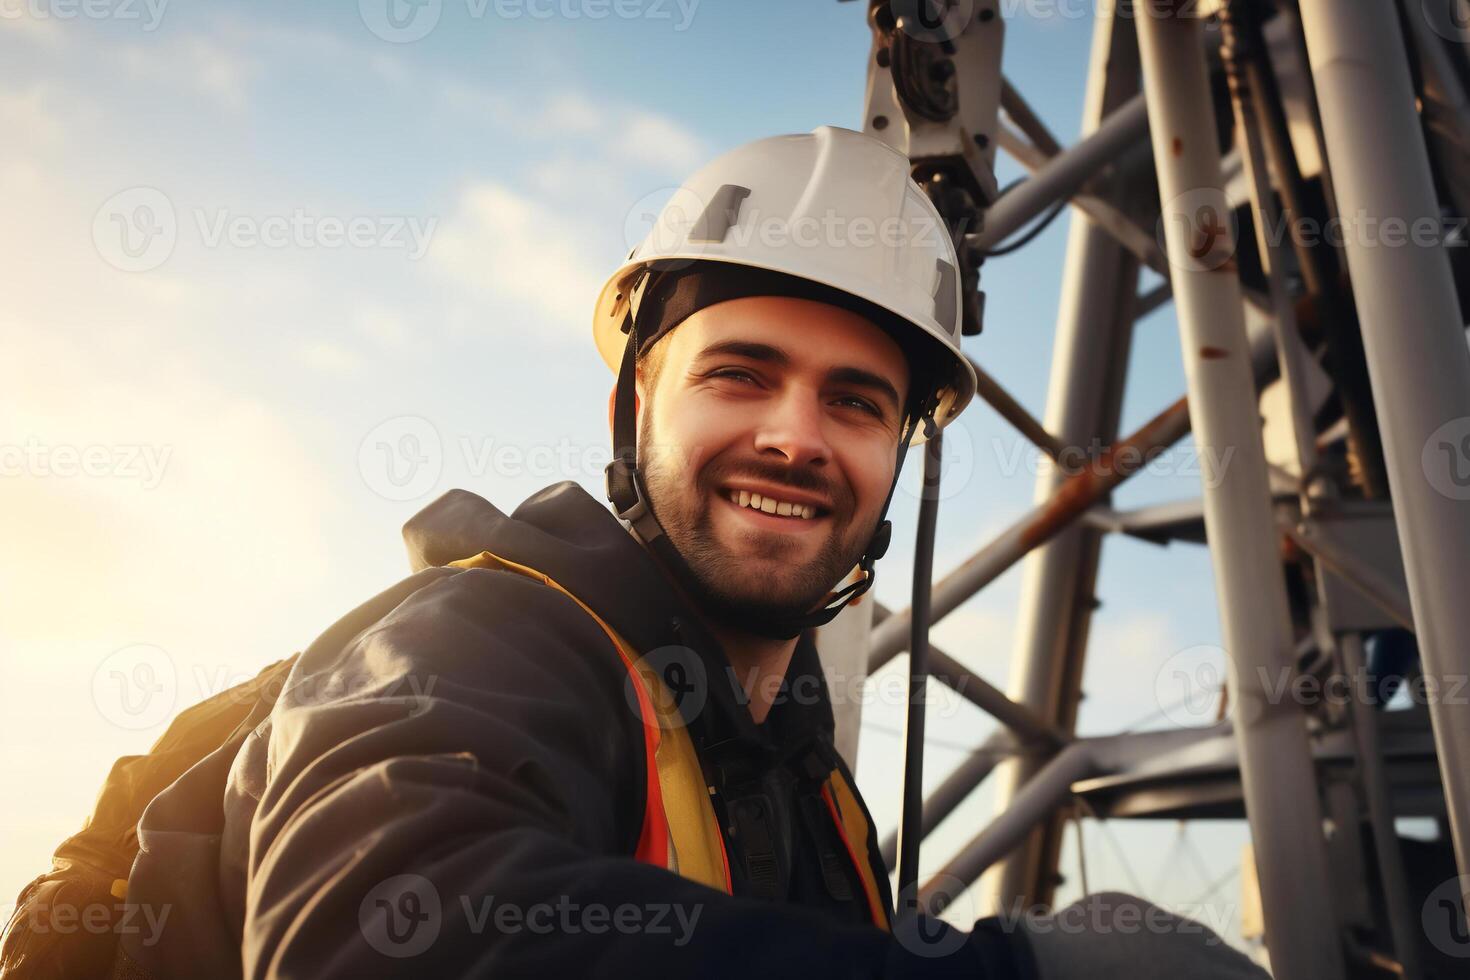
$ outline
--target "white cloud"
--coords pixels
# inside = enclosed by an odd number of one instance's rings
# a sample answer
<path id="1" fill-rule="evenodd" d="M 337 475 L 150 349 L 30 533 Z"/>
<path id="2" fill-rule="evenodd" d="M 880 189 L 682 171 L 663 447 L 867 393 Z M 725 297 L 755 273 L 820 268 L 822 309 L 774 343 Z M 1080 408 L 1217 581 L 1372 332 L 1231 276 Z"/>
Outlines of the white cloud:
<path id="1" fill-rule="evenodd" d="M 349 375 L 361 370 L 364 365 L 364 359 L 361 354 L 341 344 L 328 340 L 319 338 L 304 343 L 297 349 L 297 356 L 301 362 L 314 370 L 333 375 Z"/>
<path id="2" fill-rule="evenodd" d="M 522 118 L 517 111 L 514 103 L 503 94 L 450 77 L 440 78 L 435 88 L 439 102 L 450 111 L 473 121 L 477 128 L 492 124 L 514 130 L 521 126 L 518 137 L 539 131 L 539 127 L 533 125 L 531 120 Z"/>
<path id="3" fill-rule="evenodd" d="M 605 274 L 601 263 L 587 254 L 580 231 L 583 223 L 556 212 L 535 199 L 496 182 L 486 181 L 471 186 L 462 194 L 456 213 L 442 224 L 426 261 L 469 293 L 493 300 L 509 300 L 542 312 L 562 337 L 584 340 L 592 306 Z"/>
<path id="4" fill-rule="evenodd" d="M 3 6 L 3 25 L 7 33 L 27 39 L 48 47 L 55 47 L 66 42 L 66 37 L 58 20 L 54 18 L 36 16 L 36 10 L 31 4 L 10 2 Z"/>
<path id="5" fill-rule="evenodd" d="M 124 69 L 135 78 L 177 86 L 184 91 L 201 90 L 219 104 L 233 111 L 245 107 L 249 100 L 249 86 L 254 78 L 262 73 L 262 65 L 255 59 L 241 53 L 238 47 L 226 46 L 199 34 L 166 40 L 151 40 L 145 45 L 133 45 L 118 50 L 117 57 Z"/>
<path id="6" fill-rule="evenodd" d="M 1118 617 L 1094 615 L 1089 655 L 1114 664 L 1132 662 L 1136 664 L 1153 662 L 1175 649 L 1169 615 L 1161 611 L 1139 611 Z"/>
<path id="7" fill-rule="evenodd" d="M 604 132 L 609 122 L 608 107 L 597 105 L 582 93 L 566 90 L 552 96 L 540 115 L 547 129 L 582 135 L 597 134 Z"/>
<path id="8" fill-rule="evenodd" d="M 568 153 L 561 153 L 536 162 L 527 177 L 528 185 L 548 199 L 586 199 L 603 203 L 628 198 L 625 176 L 604 159 Z"/>
<path id="9" fill-rule="evenodd" d="M 34 83 L 19 91 L 0 91 L 0 126 L 9 134 L 20 134 L 29 144 L 53 145 L 63 137 L 66 127 L 61 118 L 48 107 L 44 85 Z"/>
<path id="10" fill-rule="evenodd" d="M 412 334 L 408 324 L 401 313 L 380 304 L 366 303 L 357 309 L 353 317 L 354 326 L 380 348 L 398 353 L 406 352 L 411 346 Z"/>
<path id="11" fill-rule="evenodd" d="M 637 110 L 626 118 L 617 121 L 616 129 L 618 135 L 613 147 L 628 160 L 680 176 L 704 162 L 706 152 L 701 142 L 691 131 L 665 116 Z"/>
<path id="12" fill-rule="evenodd" d="M 284 592 L 318 583 L 329 567 L 320 526 L 332 502 L 321 467 L 305 452 L 293 427 L 278 410 L 249 394 L 230 391 L 185 355 L 87 337 L 10 320 L 1 327 L 14 363 L 66 369 L 12 372 L 4 397 L 9 449 L 0 490 L 0 527 L 10 548 L 0 570 L 4 631 L 8 638 L 82 637 L 102 630 L 114 641 L 120 633 L 178 628 L 195 635 L 231 618 L 231 595 L 261 594 L 263 581 Z M 107 462 L 94 473 L 66 472 L 60 453 L 85 453 L 90 449 Z M 290 565 L 279 562 L 281 542 L 290 542 Z M 208 567 L 208 575 L 180 573 Z"/>

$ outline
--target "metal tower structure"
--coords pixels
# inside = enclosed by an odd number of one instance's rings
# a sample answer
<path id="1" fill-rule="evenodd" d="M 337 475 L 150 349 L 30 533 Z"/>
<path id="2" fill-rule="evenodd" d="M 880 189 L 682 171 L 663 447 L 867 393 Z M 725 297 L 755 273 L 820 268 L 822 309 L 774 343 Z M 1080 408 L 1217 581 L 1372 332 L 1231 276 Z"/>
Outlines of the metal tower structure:
<path id="1" fill-rule="evenodd" d="M 1098 817 L 1247 818 L 1271 967 L 1278 979 L 1456 976 L 1470 954 L 1464 898 L 1470 871 L 1470 415 L 1470 354 L 1461 307 L 1470 290 L 1463 226 L 1470 211 L 1470 3 L 1465 0 L 1098 0 L 1081 138 L 1064 148 L 1004 77 L 1001 0 L 868 0 L 872 34 L 863 128 L 903 152 L 951 227 L 966 272 L 966 334 L 981 332 L 985 259 L 1028 241 L 1027 226 L 1066 206 L 1073 209 L 1045 417 L 1036 420 L 979 366 L 981 399 L 1059 464 L 1039 478 L 1032 510 L 954 569 L 932 573 L 934 495 L 923 495 L 912 608 L 897 611 L 864 602 L 818 634 L 824 656 L 865 655 L 869 672 L 911 649 L 911 693 L 931 674 L 995 717 L 1003 730 L 921 802 L 913 772 L 922 763 L 922 699 L 910 699 L 904 820 L 884 851 L 899 871 L 900 894 L 935 912 L 948 898 L 934 881 L 916 880 L 918 843 L 986 779 L 997 781 L 996 815 L 944 868 L 946 880 L 983 881 L 987 910 L 1052 899 L 1065 820 L 1079 808 Z M 1207 727 L 1096 737 L 1074 735 L 1102 544 L 1112 534 L 1208 546 L 1228 661 L 1228 716 Z M 1018 562 L 1025 574 L 1009 691 L 999 691 L 927 641 L 928 628 Z M 1118 432 L 1134 322 L 1168 301 L 1175 304 L 1188 389 L 1175 404 L 1134 433 Z M 1190 432 L 1199 448 L 1232 453 L 1195 500 L 1122 512 L 1110 507 L 1113 490 Z M 1353 695 L 1340 701 L 1283 696 L 1278 676 L 1341 685 Z M 1398 816 L 1433 817 L 1442 843 L 1413 846 L 1394 831 Z M 993 165 L 1001 149 L 1031 172 L 1025 181 L 999 191 Z M 1424 693 L 1404 710 L 1384 709 L 1394 677 Z M 839 705 L 839 746 L 854 753 L 856 718 Z M 1165 282 L 1140 296 L 1143 269 Z M 926 489 L 938 480 L 937 462 L 926 456 Z M 1108 446 L 1087 458 L 1074 448 Z"/>

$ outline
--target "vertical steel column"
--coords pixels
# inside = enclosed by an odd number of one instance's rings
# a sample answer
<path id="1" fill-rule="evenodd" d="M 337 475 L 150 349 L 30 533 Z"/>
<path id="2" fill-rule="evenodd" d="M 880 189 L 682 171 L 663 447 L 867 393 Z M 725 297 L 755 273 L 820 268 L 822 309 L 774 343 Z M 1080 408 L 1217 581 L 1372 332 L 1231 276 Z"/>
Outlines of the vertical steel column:
<path id="1" fill-rule="evenodd" d="M 1072 213 L 1044 425 L 1064 445 L 1087 447 L 1095 437 L 1109 444 L 1115 436 L 1132 324 L 1139 263 L 1107 232 L 1075 209 Z M 1102 533 L 1079 525 L 1066 530 L 1026 558 L 1008 695 L 1070 733 L 1080 688 L 1081 661 L 1090 614 Z M 1113 0 L 1099 3 L 1081 131 L 1084 137 L 1097 130 L 1106 116 L 1137 93 L 1136 64 L 1126 18 L 1115 17 Z M 1024 845 L 986 872 L 981 885 L 983 914 L 993 914 L 1017 902 L 1048 901 L 1059 824 L 1032 832 Z M 1017 757 L 997 767 L 995 813 L 1002 816 L 1046 759 Z M 1051 498 L 1068 474 L 1053 468 L 1038 475 L 1033 499 L 1039 504 Z"/>
<path id="2" fill-rule="evenodd" d="M 1368 808 L 1372 835 L 1395 955 L 1401 966 L 1403 980 L 1420 980 L 1424 975 L 1420 962 L 1417 905 L 1411 901 L 1400 843 L 1395 830 L 1391 795 L 1378 730 L 1378 707 L 1367 702 L 1363 694 L 1369 684 L 1361 634 L 1349 633 L 1336 638 L 1336 644 L 1341 655 L 1343 669 L 1350 681 L 1349 719 L 1353 730 L 1359 780 Z"/>
<path id="3" fill-rule="evenodd" d="M 1448 258 L 1441 245 L 1414 245 L 1414 235 L 1390 243 L 1384 221 L 1402 222 L 1409 230 L 1438 219 L 1439 211 L 1394 4 L 1300 0 L 1300 10 L 1340 214 L 1347 226 L 1346 248 L 1388 468 L 1394 513 L 1404 560 L 1417 638 L 1426 680 L 1444 683 L 1470 672 L 1470 604 L 1465 601 L 1466 582 L 1470 582 L 1470 488 L 1462 484 L 1461 467 L 1470 462 L 1470 358 Z M 1461 874 L 1470 873 L 1470 712 L 1432 696 L 1430 709 L 1453 842 Z"/>
<path id="4" fill-rule="evenodd" d="M 862 686 L 868 674 L 868 651 L 877 601 L 870 592 L 849 605 L 831 622 L 815 630 L 814 638 L 832 702 L 835 747 L 851 769 L 856 772 L 862 707 Z"/>
<path id="5" fill-rule="evenodd" d="M 1343 977 L 1343 956 L 1332 907 L 1315 774 L 1303 712 L 1291 701 L 1273 704 L 1267 686 L 1271 677 L 1292 666 L 1291 626 L 1272 510 L 1243 317 L 1241 289 L 1233 267 L 1225 261 L 1234 247 L 1223 221 L 1220 155 L 1200 20 L 1168 0 L 1149 0 L 1136 11 L 1139 44 L 1195 440 L 1203 450 L 1235 450 L 1231 464 L 1203 484 L 1204 513 L 1226 646 L 1230 654 L 1230 683 L 1245 799 L 1257 862 L 1273 972 L 1277 980 L 1322 980 Z"/>

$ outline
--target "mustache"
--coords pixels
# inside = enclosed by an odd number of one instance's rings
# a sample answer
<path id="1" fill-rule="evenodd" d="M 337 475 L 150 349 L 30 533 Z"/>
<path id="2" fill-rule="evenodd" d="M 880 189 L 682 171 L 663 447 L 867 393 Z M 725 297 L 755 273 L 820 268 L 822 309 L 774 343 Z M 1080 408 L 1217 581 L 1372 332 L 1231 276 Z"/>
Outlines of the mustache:
<path id="1" fill-rule="evenodd" d="M 716 489 L 733 481 L 745 479 L 815 494 L 832 501 L 836 510 L 850 509 L 851 496 L 844 486 L 836 484 L 810 469 L 794 469 L 787 467 L 770 466 L 755 460 L 736 467 L 724 467 L 710 477 L 711 489 Z"/>

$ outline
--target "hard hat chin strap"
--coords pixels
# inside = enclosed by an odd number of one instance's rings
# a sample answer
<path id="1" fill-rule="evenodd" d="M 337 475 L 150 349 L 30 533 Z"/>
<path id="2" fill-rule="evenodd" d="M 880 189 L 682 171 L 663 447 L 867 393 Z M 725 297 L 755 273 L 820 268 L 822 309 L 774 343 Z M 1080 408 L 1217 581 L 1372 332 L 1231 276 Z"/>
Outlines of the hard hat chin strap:
<path id="1" fill-rule="evenodd" d="M 628 336 L 616 385 L 613 427 L 613 459 L 605 468 L 606 494 L 619 518 L 629 522 L 639 537 L 670 573 L 693 583 L 698 579 L 670 540 L 652 510 L 647 491 L 637 465 L 635 388 L 639 325 L 630 305 L 622 328 Z M 875 577 L 874 565 L 886 552 L 891 542 L 892 526 L 886 517 L 914 429 L 921 419 L 929 436 L 934 430 L 930 404 L 925 403 L 905 421 L 899 442 L 893 478 L 880 514 L 879 524 L 857 564 L 863 577 L 831 596 L 820 609 L 778 621 L 746 621 L 739 624 L 742 630 L 776 639 L 791 639 L 806 629 L 828 624 L 850 602 L 861 596 L 871 587 Z"/>

